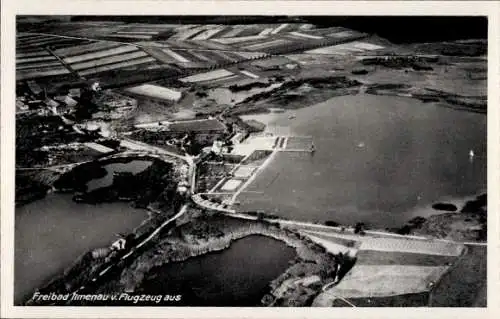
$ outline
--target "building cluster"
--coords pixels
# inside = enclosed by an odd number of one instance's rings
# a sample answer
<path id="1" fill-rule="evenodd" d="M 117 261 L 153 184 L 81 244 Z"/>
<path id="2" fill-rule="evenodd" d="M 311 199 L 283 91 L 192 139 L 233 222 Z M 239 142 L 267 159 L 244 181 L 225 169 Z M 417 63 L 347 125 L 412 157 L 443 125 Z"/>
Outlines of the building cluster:
<path id="1" fill-rule="evenodd" d="M 45 89 L 42 89 L 36 81 L 32 80 L 33 81 L 27 81 L 26 84 L 18 87 L 18 93 L 16 99 L 16 114 L 38 114 L 43 116 L 54 115 L 59 115 L 68 113 L 74 110 L 78 103 L 80 96 L 80 89 L 72 89 L 65 95 L 60 95 L 52 96 L 47 93 Z"/>

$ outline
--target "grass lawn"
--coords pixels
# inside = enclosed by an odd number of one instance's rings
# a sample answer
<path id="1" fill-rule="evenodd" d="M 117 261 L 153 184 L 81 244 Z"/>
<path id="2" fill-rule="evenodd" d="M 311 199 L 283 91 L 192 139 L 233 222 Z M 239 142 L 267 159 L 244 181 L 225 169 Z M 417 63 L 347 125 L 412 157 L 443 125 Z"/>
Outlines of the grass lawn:
<path id="1" fill-rule="evenodd" d="M 428 293 L 424 292 L 424 293 L 407 294 L 384 297 L 368 298 L 348 298 L 348 300 L 357 307 L 423 307 L 427 306 L 428 298 Z M 333 306 L 340 307 L 350 306 L 340 300 L 336 300 Z"/>
<path id="2" fill-rule="evenodd" d="M 486 295 L 485 291 L 487 279 L 487 248 L 483 246 L 467 246 L 468 250 L 467 254 L 453 267 L 442 278 L 432 291 L 431 300 L 431 306 L 436 307 L 463 307 L 486 306 Z"/>
<path id="3" fill-rule="evenodd" d="M 357 264 L 370 265 L 404 265 L 427 266 L 435 266 L 444 265 L 447 263 L 453 263 L 457 258 L 452 256 L 434 255 L 421 254 L 417 253 L 403 252 L 375 251 L 371 250 L 360 250 L 357 255 Z"/>

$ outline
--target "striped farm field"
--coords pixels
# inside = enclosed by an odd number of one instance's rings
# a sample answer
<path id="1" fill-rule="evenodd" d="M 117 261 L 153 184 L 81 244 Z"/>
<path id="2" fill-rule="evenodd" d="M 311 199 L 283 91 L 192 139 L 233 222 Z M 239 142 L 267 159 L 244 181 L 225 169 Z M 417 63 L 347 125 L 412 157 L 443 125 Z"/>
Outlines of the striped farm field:
<path id="1" fill-rule="evenodd" d="M 260 57 L 266 54 L 267 53 L 261 52 L 248 52 L 238 51 L 234 51 L 233 53 L 238 55 L 244 58 L 245 59 L 252 59 Z"/>
<path id="2" fill-rule="evenodd" d="M 165 53 L 171 57 L 175 60 L 179 62 L 181 62 L 186 63 L 191 61 L 185 58 L 185 57 L 181 55 L 181 52 L 174 52 L 173 50 L 169 49 L 161 49 L 161 51 Z"/>
<path id="3" fill-rule="evenodd" d="M 35 43 L 43 42 L 48 40 L 52 40 L 56 37 L 49 35 L 34 35 L 33 37 L 27 38 L 17 39 L 17 41 L 16 42 L 23 45 L 27 45 Z"/>
<path id="4" fill-rule="evenodd" d="M 228 77 L 233 75 L 233 73 L 227 70 L 223 69 L 218 69 L 220 70 L 209 71 L 211 72 L 202 73 L 190 76 L 180 79 L 183 82 L 199 82 L 213 80 L 224 78 Z"/>
<path id="5" fill-rule="evenodd" d="M 210 40 L 213 41 L 224 44 L 233 44 L 250 41 L 257 40 L 267 39 L 267 37 L 265 36 L 258 35 L 254 35 L 252 36 L 247 36 L 228 38 L 220 38 Z"/>
<path id="6" fill-rule="evenodd" d="M 163 63 L 173 63 L 178 62 L 171 55 L 167 54 L 162 50 L 166 48 L 158 47 L 144 47 L 143 50 L 153 57 L 162 62 Z"/>
<path id="7" fill-rule="evenodd" d="M 271 32 L 271 34 L 277 34 L 281 32 L 286 29 L 286 28 L 290 26 L 288 23 L 284 23 L 280 25 Z"/>
<path id="8" fill-rule="evenodd" d="M 337 54 L 342 55 L 349 54 L 357 52 L 360 53 L 369 50 L 369 51 L 374 50 L 383 49 L 384 47 L 370 43 L 357 41 L 353 41 L 353 42 L 324 47 L 308 51 L 305 53 L 322 54 Z"/>
<path id="9" fill-rule="evenodd" d="M 183 30 L 180 32 L 173 36 L 173 38 L 181 40 L 181 41 L 186 40 L 204 31 L 207 27 L 208 26 L 196 26 L 191 28 Z"/>
<path id="10" fill-rule="evenodd" d="M 237 81 L 241 81 L 244 77 L 240 74 L 235 74 L 230 76 L 217 79 L 203 81 L 197 82 L 201 84 L 210 86 L 211 85 L 227 85 L 228 82 Z"/>
<path id="11" fill-rule="evenodd" d="M 129 60 L 140 58 L 147 56 L 146 52 L 140 51 L 139 51 L 118 55 L 109 56 L 80 63 L 76 63 L 71 65 L 72 69 L 78 70 L 92 68 L 103 65 L 116 63 Z"/>
<path id="12" fill-rule="evenodd" d="M 156 30 L 150 31 L 152 30 L 139 29 L 141 30 L 123 31 L 118 31 L 113 34 L 123 35 L 125 34 L 140 35 L 155 35 L 159 33 L 161 31 Z"/>
<path id="13" fill-rule="evenodd" d="M 16 52 L 16 59 L 26 58 L 37 57 L 45 56 L 49 56 L 50 54 L 49 52 L 45 50 L 40 50 L 42 51 L 28 52 Z"/>
<path id="14" fill-rule="evenodd" d="M 347 38 L 353 36 L 357 34 L 357 32 L 353 31 L 339 31 L 341 32 L 337 32 L 329 33 L 327 36 L 335 38 Z"/>
<path id="15" fill-rule="evenodd" d="M 30 39 L 37 38 L 41 35 L 38 34 L 28 33 L 20 33 L 16 35 L 16 40 L 26 40 Z"/>
<path id="16" fill-rule="evenodd" d="M 260 76 L 256 74 L 246 70 L 241 70 L 240 73 L 241 73 L 251 78 L 252 78 L 256 79 L 260 77 Z"/>
<path id="17" fill-rule="evenodd" d="M 238 36 L 238 34 L 242 32 L 243 30 L 242 28 L 237 26 L 233 26 L 232 29 L 230 29 L 221 36 L 223 38 L 230 38 Z"/>
<path id="18" fill-rule="evenodd" d="M 225 27 L 223 26 L 214 26 L 216 27 L 212 27 L 200 33 L 199 34 L 192 38 L 192 40 L 196 40 L 198 41 L 203 40 L 207 40 L 214 36 L 218 33 L 225 29 Z"/>
<path id="19" fill-rule="evenodd" d="M 296 36 L 300 38 L 311 39 L 323 39 L 323 37 L 321 36 L 314 35 L 306 33 L 301 32 L 297 32 L 295 31 L 288 34 L 295 36 Z"/>
<path id="20" fill-rule="evenodd" d="M 425 254 L 421 254 L 410 252 L 390 252 L 367 250 L 358 250 L 356 265 L 402 265 L 425 266 L 441 266 L 449 264 L 447 263 L 452 263 L 457 260 L 456 256 L 431 255 Z"/>
<path id="21" fill-rule="evenodd" d="M 49 67 L 62 66 L 61 62 L 59 60 L 55 60 L 53 61 L 48 61 L 33 63 L 27 63 L 19 65 L 16 65 L 16 70 L 34 69 L 38 68 Z"/>
<path id="22" fill-rule="evenodd" d="M 423 254 L 436 255 L 459 256 L 462 252 L 465 246 L 449 242 L 435 241 L 409 240 L 394 238 L 370 238 L 370 240 L 364 240 L 359 250 L 389 251 L 392 252 L 410 252 Z"/>
<path id="23" fill-rule="evenodd" d="M 209 51 L 211 52 L 206 52 L 211 54 L 215 61 L 228 62 L 235 62 L 242 59 L 241 58 L 241 57 L 237 55 L 231 54 L 231 52 L 215 51 Z"/>
<path id="24" fill-rule="evenodd" d="M 232 50 L 233 48 L 231 46 L 215 42 L 210 40 L 211 41 L 198 41 L 190 40 L 188 44 L 192 44 L 192 48 L 197 50 L 201 49 L 220 50 Z M 188 43 L 183 43 L 186 44 Z"/>
<path id="25" fill-rule="evenodd" d="M 204 52 L 196 51 L 190 51 L 189 53 L 197 59 L 201 61 L 211 62 L 210 61 L 212 60 L 206 55 L 202 53 Z"/>
<path id="26" fill-rule="evenodd" d="M 189 50 L 175 50 L 171 51 L 183 58 L 182 59 L 181 62 L 179 59 L 175 59 L 171 62 L 180 66 L 184 65 L 186 66 L 191 65 L 195 63 L 200 63 L 205 64 L 213 61 L 212 57 L 204 52 L 193 51 Z M 173 58 L 171 54 L 169 58 Z"/>
<path id="27" fill-rule="evenodd" d="M 238 34 L 238 37 L 246 37 L 259 35 L 267 26 L 268 25 L 244 25 L 246 26 L 242 27 L 242 31 Z"/>
<path id="28" fill-rule="evenodd" d="M 102 50 L 114 48 L 120 46 L 120 44 L 112 42 L 102 41 L 94 42 L 87 44 L 69 47 L 55 50 L 54 52 L 58 55 L 62 57 L 66 57 L 79 55 Z"/>
<path id="29" fill-rule="evenodd" d="M 148 84 L 141 85 L 126 89 L 126 91 L 132 93 L 140 95 L 159 99 L 170 100 L 176 100 L 181 97 L 181 93 L 177 91 L 164 87 L 156 85 Z"/>
<path id="30" fill-rule="evenodd" d="M 114 34 L 110 36 L 113 37 L 117 39 L 128 39 L 144 41 L 146 40 L 150 40 L 152 39 L 152 35 L 136 34 Z"/>
<path id="31" fill-rule="evenodd" d="M 140 50 L 134 46 L 125 45 L 116 48 L 108 49 L 101 51 L 83 54 L 81 55 L 64 58 L 64 62 L 71 64 L 89 60 L 93 60 L 111 56 L 119 55 L 125 53 L 131 52 Z M 140 51 L 143 53 L 145 52 Z"/>
<path id="32" fill-rule="evenodd" d="M 91 74 L 99 73 L 118 69 L 125 68 L 142 65 L 145 64 L 151 64 L 156 61 L 154 58 L 150 57 L 145 57 L 141 58 L 128 61 L 116 63 L 111 64 L 84 70 L 78 71 L 79 74 L 83 76 Z"/>
<path id="33" fill-rule="evenodd" d="M 37 62 L 49 61 L 58 60 L 53 56 L 51 55 L 47 56 L 43 55 L 45 56 L 39 56 L 24 58 L 16 59 L 16 64 L 32 63 Z"/>
<path id="34" fill-rule="evenodd" d="M 49 46 L 52 48 L 58 48 L 72 46 L 80 44 L 87 41 L 76 39 L 67 38 L 59 37 L 52 37 L 37 40 L 27 41 L 17 41 L 17 48 L 22 50 L 33 49 L 38 49 Z"/>
<path id="35" fill-rule="evenodd" d="M 67 74 L 71 73 L 67 69 L 62 67 L 60 68 L 56 68 L 50 67 L 49 69 L 45 69 L 25 70 L 16 71 L 16 80 L 21 80 L 37 78 L 42 77 L 54 76 L 58 75 Z"/>
<path id="36" fill-rule="evenodd" d="M 267 35 L 271 34 L 274 30 L 274 28 L 272 27 L 268 27 L 270 28 L 266 28 L 259 33 L 259 35 Z"/>
<path id="37" fill-rule="evenodd" d="M 356 264 L 344 278 L 333 288 L 327 291 L 337 296 L 346 298 L 377 297 L 425 292 L 430 290 L 431 284 L 437 282 L 442 275 L 446 272 L 448 266 L 412 266 L 390 265 L 358 265 Z"/>
<path id="38" fill-rule="evenodd" d="M 264 49 L 275 46 L 282 45 L 289 43 L 291 42 L 284 39 L 275 39 L 277 40 L 272 40 L 270 41 L 258 43 L 241 47 L 240 48 L 247 50 L 257 50 Z"/>

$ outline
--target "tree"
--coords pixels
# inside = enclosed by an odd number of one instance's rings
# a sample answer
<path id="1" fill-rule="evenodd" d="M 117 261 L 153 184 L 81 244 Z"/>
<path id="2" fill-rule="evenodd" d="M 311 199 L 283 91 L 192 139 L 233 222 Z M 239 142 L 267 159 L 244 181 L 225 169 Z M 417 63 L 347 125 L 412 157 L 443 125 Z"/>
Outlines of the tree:
<path id="1" fill-rule="evenodd" d="M 361 233 L 364 229 L 365 228 L 365 224 L 361 222 L 357 222 L 359 223 L 356 223 L 354 231 L 355 234 Z"/>

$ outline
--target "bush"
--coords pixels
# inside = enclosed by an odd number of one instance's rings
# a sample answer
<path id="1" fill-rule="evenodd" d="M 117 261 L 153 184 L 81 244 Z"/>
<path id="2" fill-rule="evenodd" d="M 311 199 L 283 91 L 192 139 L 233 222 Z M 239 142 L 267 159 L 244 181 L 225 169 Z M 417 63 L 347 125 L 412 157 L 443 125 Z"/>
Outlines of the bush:
<path id="1" fill-rule="evenodd" d="M 363 232 L 364 233 L 365 224 L 361 222 L 357 222 L 359 223 L 356 223 L 354 231 L 355 235 L 356 234 Z"/>
<path id="2" fill-rule="evenodd" d="M 336 227 L 340 226 L 340 224 L 334 221 L 326 221 L 325 224 L 327 226 Z"/>

